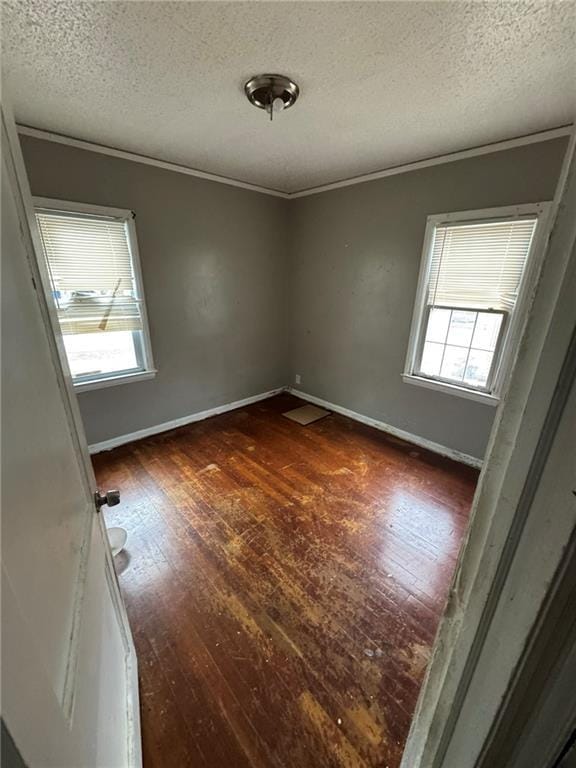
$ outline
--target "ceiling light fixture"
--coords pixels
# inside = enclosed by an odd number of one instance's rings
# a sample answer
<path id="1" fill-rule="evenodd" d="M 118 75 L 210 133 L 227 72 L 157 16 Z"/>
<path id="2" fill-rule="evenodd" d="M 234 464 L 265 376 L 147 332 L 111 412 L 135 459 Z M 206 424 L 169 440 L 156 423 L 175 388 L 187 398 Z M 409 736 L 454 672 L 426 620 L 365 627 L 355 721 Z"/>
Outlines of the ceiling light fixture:
<path id="1" fill-rule="evenodd" d="M 299 88 L 297 84 L 286 76 L 271 74 L 263 74 L 252 77 L 246 82 L 244 89 L 247 97 L 253 105 L 268 112 L 271 122 L 275 115 L 292 106 L 296 101 L 299 95 Z"/>

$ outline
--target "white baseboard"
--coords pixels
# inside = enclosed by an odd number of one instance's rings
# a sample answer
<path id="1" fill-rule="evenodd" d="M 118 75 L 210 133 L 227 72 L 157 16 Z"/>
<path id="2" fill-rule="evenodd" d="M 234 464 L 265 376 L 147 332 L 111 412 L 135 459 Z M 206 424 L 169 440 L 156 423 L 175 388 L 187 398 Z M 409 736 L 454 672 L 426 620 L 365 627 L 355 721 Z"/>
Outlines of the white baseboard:
<path id="1" fill-rule="evenodd" d="M 387 433 L 393 436 L 464 464 L 477 468 L 482 468 L 482 460 L 459 451 L 447 447 L 406 431 L 332 403 L 288 386 L 287 390 L 295 396 L 320 406 Z"/>
<path id="2" fill-rule="evenodd" d="M 88 446 L 90 454 L 94 454 L 111 449 L 127 443 L 157 434 L 220 414 L 258 402 L 285 391 L 285 386 L 219 406 L 182 417 L 100 442 Z"/>
<path id="3" fill-rule="evenodd" d="M 295 396 L 387 433 L 393 436 L 443 456 L 476 468 L 482 468 L 482 460 L 459 451 L 447 447 L 351 410 L 290 387 L 282 387 L 266 392 L 182 417 L 100 442 L 89 445 L 89 452 L 93 454 L 112 449 L 121 445 L 150 436 L 157 434 L 261 401 L 285 391 L 289 391 Z"/>

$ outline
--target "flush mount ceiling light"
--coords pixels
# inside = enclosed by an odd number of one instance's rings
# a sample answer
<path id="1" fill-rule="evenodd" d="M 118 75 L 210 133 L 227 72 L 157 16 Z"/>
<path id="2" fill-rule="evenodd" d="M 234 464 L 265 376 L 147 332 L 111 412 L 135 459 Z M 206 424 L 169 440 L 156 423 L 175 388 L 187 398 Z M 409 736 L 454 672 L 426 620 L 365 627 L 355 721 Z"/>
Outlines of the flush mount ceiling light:
<path id="1" fill-rule="evenodd" d="M 247 97 L 253 105 L 268 112 L 271 120 L 280 112 L 291 107 L 296 101 L 299 95 L 299 86 L 286 76 L 274 74 L 261 74 L 253 77 L 245 83 L 244 89 Z"/>

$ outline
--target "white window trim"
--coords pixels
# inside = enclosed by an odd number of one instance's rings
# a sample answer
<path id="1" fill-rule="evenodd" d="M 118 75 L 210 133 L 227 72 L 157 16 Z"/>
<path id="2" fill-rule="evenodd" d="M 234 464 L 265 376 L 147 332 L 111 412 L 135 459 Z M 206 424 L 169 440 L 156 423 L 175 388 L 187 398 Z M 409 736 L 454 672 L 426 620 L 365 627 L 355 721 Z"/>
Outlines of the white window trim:
<path id="1" fill-rule="evenodd" d="M 74 386 L 75 391 L 82 392 L 106 388 L 112 386 L 150 379 L 154 378 L 157 372 L 156 369 L 148 370 L 122 374 L 94 380 L 75 383 Z"/>
<path id="2" fill-rule="evenodd" d="M 66 211 L 91 215 L 105 216 L 125 221 L 128 229 L 128 244 L 132 262 L 137 294 L 141 300 L 142 338 L 144 369 L 97 378 L 90 380 L 75 381 L 71 378 L 75 391 L 80 392 L 104 388 L 153 378 L 157 372 L 154 363 L 151 345 L 148 317 L 146 304 L 135 223 L 135 214 L 132 210 L 76 202 L 44 197 L 34 196 L 33 200 L 35 209 L 41 208 L 57 211 Z"/>
<path id="3" fill-rule="evenodd" d="M 446 382 L 420 376 L 413 374 L 403 373 L 402 378 L 404 382 L 416 385 L 421 387 L 456 395 L 461 397 L 495 406 L 499 404 L 500 398 L 494 394 L 463 387 Z"/>
<path id="4" fill-rule="evenodd" d="M 548 229 L 546 225 L 552 203 L 547 201 L 539 203 L 436 214 L 427 217 L 417 290 L 404 371 L 401 376 L 404 382 L 492 405 L 498 405 L 510 370 L 514 352 L 524 324 L 527 310 L 543 260 Z M 489 393 L 417 375 L 415 371 L 418 351 L 418 345 L 425 310 L 426 292 L 431 261 L 431 250 L 435 228 L 440 225 L 460 221 L 472 222 L 476 220 L 497 219 L 511 219 L 536 213 L 538 220 L 534 236 L 527 259 L 526 269 L 515 306 L 504 341 L 492 389 Z"/>

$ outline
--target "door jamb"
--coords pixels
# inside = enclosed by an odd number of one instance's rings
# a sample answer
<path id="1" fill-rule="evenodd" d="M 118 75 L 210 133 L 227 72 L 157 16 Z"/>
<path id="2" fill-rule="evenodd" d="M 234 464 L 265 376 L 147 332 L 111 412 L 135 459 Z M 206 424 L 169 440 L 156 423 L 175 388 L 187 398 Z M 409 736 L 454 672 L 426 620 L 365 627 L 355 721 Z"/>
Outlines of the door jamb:
<path id="1" fill-rule="evenodd" d="M 574 196 L 576 168 L 575 151 L 576 133 L 573 128 L 554 199 L 546 245 L 546 265 L 539 277 L 506 393 L 498 409 L 471 514 L 471 520 L 451 588 L 448 603 L 437 634 L 432 656 L 413 720 L 402 761 L 402 768 L 453 768 L 445 759 L 449 745 L 456 734 L 460 739 L 468 728 L 478 731 L 478 723 L 459 723 L 458 717 L 479 662 L 481 652 L 523 528 L 523 522 L 517 514 L 524 481 L 533 458 L 569 342 L 563 338 L 544 354 L 546 337 L 554 323 L 569 322 L 574 315 L 574 302 L 564 289 L 568 284 L 570 260 L 576 232 L 565 197 L 570 182 Z M 461 768 L 472 768 L 480 751 L 473 748 Z M 481 747 L 489 736 L 492 721 L 483 723 L 486 732 Z M 491 711 L 479 710 L 479 719 L 492 717 Z M 559 563 L 563 554 L 555 552 Z M 530 631 L 522 640 L 529 641 Z"/>

